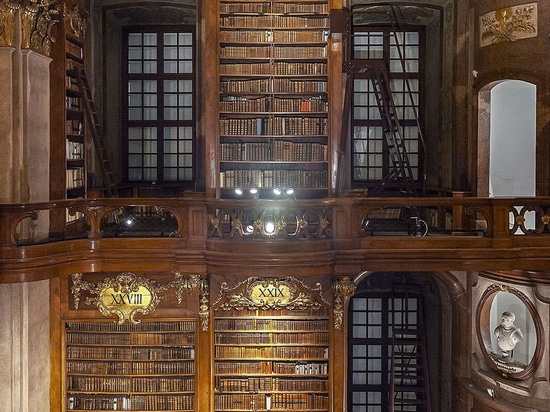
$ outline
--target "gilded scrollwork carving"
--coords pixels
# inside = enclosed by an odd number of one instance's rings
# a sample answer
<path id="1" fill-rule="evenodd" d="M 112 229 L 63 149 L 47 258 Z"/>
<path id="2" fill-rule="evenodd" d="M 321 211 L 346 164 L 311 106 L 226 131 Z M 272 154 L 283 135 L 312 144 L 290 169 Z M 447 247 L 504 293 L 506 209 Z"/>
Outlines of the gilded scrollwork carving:
<path id="1" fill-rule="evenodd" d="M 65 4 L 64 7 L 64 18 L 66 25 L 69 29 L 71 34 L 79 38 L 84 38 L 86 33 L 86 20 L 81 14 L 78 4 L 71 8 Z"/>
<path id="2" fill-rule="evenodd" d="M 0 47 L 9 46 L 14 46 L 15 40 L 15 21 L 17 12 L 20 8 L 19 4 L 15 4 L 8 1 L 2 1 L 0 4 Z"/>
<path id="3" fill-rule="evenodd" d="M 174 279 L 166 284 L 159 284 L 155 281 L 137 276 L 130 272 L 123 272 L 113 278 L 108 278 L 96 284 L 84 280 L 82 273 L 73 274 L 71 291 L 75 308 L 79 309 L 81 297 L 81 291 L 88 291 L 92 296 L 86 297 L 85 304 L 90 305 L 95 305 L 103 316 L 109 317 L 117 314 L 119 325 L 127 321 L 136 324 L 142 322 L 134 317 L 139 313 L 145 315 L 154 312 L 159 303 L 167 297 L 160 295 L 173 287 L 176 291 L 177 302 L 181 304 L 184 293 L 195 294 L 203 297 L 207 292 L 206 281 L 198 274 L 184 274 L 174 271 Z"/>
<path id="4" fill-rule="evenodd" d="M 343 323 L 343 315 L 344 301 L 354 295 L 356 290 L 356 286 L 353 282 L 349 276 L 343 276 L 335 282 L 334 287 L 334 328 L 341 331 Z"/>
<path id="5" fill-rule="evenodd" d="M 51 35 L 51 28 L 59 21 L 53 17 L 58 14 L 60 5 L 57 0 L 29 0 L 22 5 L 21 12 L 21 26 L 22 36 L 21 47 L 24 49 L 30 49 L 46 56 L 50 56 L 51 52 L 51 45 L 55 40 Z"/>
<path id="6" fill-rule="evenodd" d="M 241 311 L 248 310 L 303 310 L 308 309 L 319 310 L 329 305 L 322 295 L 322 286 L 318 283 L 312 288 L 307 286 L 301 281 L 291 276 L 281 278 L 269 277 L 250 277 L 239 283 L 234 287 L 230 287 L 226 282 L 222 283 L 217 300 L 211 305 L 217 309 L 226 311 L 231 310 Z"/>
<path id="7" fill-rule="evenodd" d="M 533 37 L 537 36 L 537 3 L 531 3 L 529 4 L 503 8 L 484 15 L 480 17 L 481 31 L 481 46 L 508 41 L 513 41 L 524 38 Z"/>

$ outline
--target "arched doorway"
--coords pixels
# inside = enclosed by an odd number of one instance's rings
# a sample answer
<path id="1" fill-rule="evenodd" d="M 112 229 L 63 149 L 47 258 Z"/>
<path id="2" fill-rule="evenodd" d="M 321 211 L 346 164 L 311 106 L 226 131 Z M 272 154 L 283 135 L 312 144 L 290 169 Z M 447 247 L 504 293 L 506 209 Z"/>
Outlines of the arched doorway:
<path id="1" fill-rule="evenodd" d="M 536 85 L 525 81 L 515 80 L 506 80 L 492 83 L 481 90 L 479 94 L 478 131 L 478 196 L 501 197 L 530 197 L 536 195 Z M 525 228 L 533 228 L 535 216 L 533 212 L 528 212 L 524 215 L 526 219 Z"/>
<path id="2" fill-rule="evenodd" d="M 425 411 L 446 409 L 449 404 L 449 390 L 443 382 L 450 369 L 446 355 L 441 352 L 449 332 L 445 325 L 450 325 L 450 301 L 438 279 L 432 273 L 408 272 L 377 272 L 368 275 L 359 283 L 355 294 L 349 301 L 348 350 L 348 410 L 352 412 L 371 411 Z"/>

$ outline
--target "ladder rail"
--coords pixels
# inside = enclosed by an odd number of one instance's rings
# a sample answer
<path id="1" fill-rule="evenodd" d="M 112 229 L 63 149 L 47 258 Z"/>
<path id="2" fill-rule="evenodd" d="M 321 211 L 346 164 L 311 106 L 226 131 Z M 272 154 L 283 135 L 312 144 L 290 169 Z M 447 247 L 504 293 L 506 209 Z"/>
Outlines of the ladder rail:
<path id="1" fill-rule="evenodd" d="M 391 359 L 389 404 L 391 412 L 403 411 L 403 407 L 407 406 L 406 410 L 413 405 L 418 406 L 417 411 L 432 412 L 431 400 L 425 329 L 425 315 L 423 299 L 417 299 L 416 312 L 416 325 L 409 325 L 409 289 L 405 289 L 403 311 L 400 325 L 396 325 L 395 318 L 395 310 L 392 310 L 392 352 Z M 398 355 L 400 358 L 400 374 L 398 379 L 396 374 Z M 396 300 L 395 291 L 392 287 L 392 303 Z M 415 395 L 413 397 L 404 397 L 406 393 Z"/>
<path id="2" fill-rule="evenodd" d="M 400 181 L 403 186 L 403 190 L 407 193 L 414 193 L 414 180 L 413 173 L 404 139 L 401 131 L 401 127 L 389 83 L 389 80 L 386 72 L 381 70 L 376 70 L 370 74 L 383 125 L 383 131 L 393 169 L 388 176 L 396 178 L 401 177 Z"/>
<path id="3" fill-rule="evenodd" d="M 370 192 L 376 194 L 384 190 L 391 181 L 397 182 L 402 186 L 401 190 L 408 194 L 416 194 L 420 182 L 421 193 L 425 195 L 426 185 L 426 157 L 427 147 L 420 123 L 419 116 L 409 78 L 404 78 L 406 95 L 410 101 L 415 122 L 418 133 L 418 141 L 420 145 L 419 160 L 423 164 L 421 174 L 418 179 L 415 179 L 408 152 L 399 122 L 389 84 L 388 68 L 386 67 L 385 78 L 380 78 L 383 74 L 371 76 L 384 127 L 384 135 L 390 159 L 391 168 Z M 388 3 L 378 3 L 374 6 L 360 5 L 351 8 L 348 18 L 348 26 L 351 32 L 343 47 L 346 47 L 345 54 L 347 60 L 345 70 L 347 76 L 344 105 L 345 120 L 342 126 L 342 139 L 350 136 L 351 114 L 351 102 L 353 94 L 353 87 L 355 74 L 369 72 L 369 67 L 360 68 L 355 65 L 357 61 L 353 59 L 353 39 L 354 35 L 353 24 L 355 10 L 366 13 L 370 13 L 369 8 L 378 7 L 373 13 L 385 15 L 390 25 L 402 71 L 406 72 L 405 60 L 401 43 L 398 32 L 399 20 L 396 9 L 400 10 L 398 6 Z M 341 153 L 345 147 L 342 141 L 340 145 Z M 384 10 L 379 10 L 380 5 L 387 8 Z M 341 177 L 341 167 L 339 167 L 339 177 Z M 387 60 L 384 65 L 389 66 Z"/>
<path id="4" fill-rule="evenodd" d="M 88 123 L 91 127 L 91 133 L 92 139 L 96 153 L 99 159 L 100 167 L 103 179 L 106 195 L 110 197 L 118 197 L 118 190 L 105 145 L 102 129 L 100 125 L 88 81 L 84 69 L 80 69 L 75 65 L 72 70 L 76 79 L 84 105 L 85 112 Z"/>

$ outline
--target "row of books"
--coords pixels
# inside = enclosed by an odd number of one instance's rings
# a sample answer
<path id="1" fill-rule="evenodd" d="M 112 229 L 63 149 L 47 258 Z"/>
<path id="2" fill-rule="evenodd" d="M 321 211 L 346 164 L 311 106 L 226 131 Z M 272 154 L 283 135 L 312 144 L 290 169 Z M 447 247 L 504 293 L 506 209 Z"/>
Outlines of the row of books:
<path id="1" fill-rule="evenodd" d="M 70 360 L 66 362 L 66 370 L 67 374 L 72 374 L 107 375 L 111 374 L 115 375 L 128 375 L 132 374 L 132 364 L 129 362 L 114 361 L 94 362 L 86 362 Z"/>
<path id="2" fill-rule="evenodd" d="M 282 58 L 307 59 L 311 59 L 320 58 L 318 59 L 326 58 L 327 54 L 327 46 L 312 46 L 306 47 L 294 45 L 295 46 L 278 46 L 273 48 L 273 56 L 275 59 Z"/>
<path id="3" fill-rule="evenodd" d="M 255 330 L 272 331 L 325 331 L 329 329 L 328 320 L 324 319 L 283 319 L 285 320 L 277 319 L 245 318 L 234 317 L 236 318 L 219 318 L 215 319 L 215 327 L 217 331 L 257 331 Z"/>
<path id="4" fill-rule="evenodd" d="M 79 188 L 84 186 L 84 168 L 80 167 L 75 168 L 66 169 L 66 188 L 69 189 Z"/>
<path id="5" fill-rule="evenodd" d="M 81 160 L 83 159 L 84 149 L 84 144 L 80 142 L 76 142 L 68 140 L 66 142 L 66 159 L 69 160 Z"/>
<path id="6" fill-rule="evenodd" d="M 303 16 L 298 16 L 275 14 L 241 15 L 228 15 L 222 14 L 220 18 L 220 28 L 261 28 L 265 27 L 282 28 L 325 28 L 329 26 L 329 18 L 326 16 L 315 14 Z"/>
<path id="7" fill-rule="evenodd" d="M 195 382 L 194 378 L 171 377 L 133 378 L 120 376 L 116 377 L 93 377 L 69 375 L 67 378 L 67 387 L 70 392 L 133 392 L 187 392 L 194 391 Z"/>
<path id="8" fill-rule="evenodd" d="M 194 377 L 190 378 L 160 377 L 153 377 L 149 378 L 133 378 L 132 383 L 133 392 L 189 392 L 195 390 L 195 381 Z"/>
<path id="9" fill-rule="evenodd" d="M 222 135 L 235 136 L 241 135 L 242 136 L 325 136 L 327 133 L 327 119 L 324 117 L 255 117 L 251 118 L 224 118 L 220 119 L 220 130 Z"/>
<path id="10" fill-rule="evenodd" d="M 273 410 L 289 411 L 298 410 L 327 410 L 329 406 L 328 398 L 328 394 L 305 393 L 301 394 L 297 393 L 250 394 L 240 394 L 234 393 L 232 394 L 215 394 L 214 401 L 214 407 L 216 411 Z"/>
<path id="11" fill-rule="evenodd" d="M 264 188 L 288 187 L 301 188 L 313 188 L 322 189 L 328 187 L 328 174 L 326 170 L 230 170 L 220 171 L 220 184 L 221 188 L 249 187 Z"/>
<path id="12" fill-rule="evenodd" d="M 271 82 L 270 79 L 264 78 L 262 79 L 232 80 L 222 80 L 220 83 L 220 89 L 221 93 L 267 93 L 271 90 L 270 86 Z"/>
<path id="13" fill-rule="evenodd" d="M 194 362 L 192 361 L 182 361 L 180 360 L 176 362 L 132 362 L 132 372 L 135 374 L 145 375 L 150 374 L 166 374 L 191 375 L 195 373 Z"/>
<path id="14" fill-rule="evenodd" d="M 263 29 L 240 30 L 222 30 L 220 33 L 220 41 L 223 43 L 255 43 L 264 45 L 267 43 L 326 43 L 328 36 L 328 31 L 323 28 L 318 28 L 307 30 L 269 29 Z"/>
<path id="15" fill-rule="evenodd" d="M 225 112 L 328 112 L 328 102 L 318 96 L 314 98 L 286 98 L 277 96 L 273 97 L 264 96 L 251 98 L 252 97 L 223 95 L 220 102 L 220 111 Z"/>
<path id="16" fill-rule="evenodd" d="M 245 93 L 268 94 L 282 93 L 321 94 L 317 96 L 307 97 L 291 97 L 295 99 L 314 99 L 326 101 L 323 95 L 326 91 L 327 85 L 325 80 L 311 80 L 285 79 L 263 78 L 265 79 L 240 79 L 222 80 L 220 83 L 220 91 L 225 94 L 230 93 Z M 289 97 L 273 96 L 276 98 L 291 98 Z"/>
<path id="17" fill-rule="evenodd" d="M 83 131 L 83 126 L 82 121 L 78 120 L 67 120 L 65 130 L 66 134 L 71 135 L 82 135 Z"/>
<path id="18" fill-rule="evenodd" d="M 238 332 L 215 332 L 215 344 L 242 344 L 253 345 L 276 344 L 328 344 L 328 332 L 289 333 L 257 332 L 252 333 Z"/>
<path id="19" fill-rule="evenodd" d="M 312 346 L 266 346 L 262 347 L 234 346 L 214 346 L 215 357 L 220 359 L 229 358 L 240 358 L 283 359 L 293 360 L 300 359 L 317 359 L 328 358 L 328 348 Z"/>
<path id="20" fill-rule="evenodd" d="M 83 48 L 82 46 L 71 41 L 66 40 L 65 44 L 66 48 L 66 53 L 72 57 L 79 59 L 83 59 Z"/>
<path id="21" fill-rule="evenodd" d="M 172 348 L 133 348 L 132 353 L 133 359 L 148 360 L 158 360 L 181 359 L 194 359 L 195 355 L 195 351 L 194 348 L 184 347 L 176 347 Z"/>
<path id="22" fill-rule="evenodd" d="M 80 97 L 66 96 L 66 100 L 65 105 L 66 103 L 66 108 L 72 110 L 77 110 L 77 111 L 82 109 L 82 102 Z"/>
<path id="23" fill-rule="evenodd" d="M 131 399 L 131 404 L 132 410 L 150 410 L 148 411 L 166 410 L 189 411 L 194 410 L 194 395 L 135 395 Z"/>
<path id="24" fill-rule="evenodd" d="M 247 3 L 240 3 L 221 1 L 220 4 L 220 13 L 256 13 L 260 14 L 273 13 L 287 14 L 306 13 L 324 14 L 328 13 L 328 3 L 294 3 L 276 2 L 272 3 L 268 1 L 259 3 L 255 2 Z"/>
<path id="25" fill-rule="evenodd" d="M 68 331 L 90 331 L 94 332 L 101 331 L 126 332 L 136 332 L 147 331 L 151 332 L 188 331 L 192 332 L 195 330 L 196 322 L 194 321 L 178 321 L 168 322 L 162 321 L 160 322 L 143 322 L 135 324 L 133 323 L 126 323 L 120 324 L 113 322 L 69 322 L 65 324 L 65 329 Z"/>
<path id="26" fill-rule="evenodd" d="M 69 394 L 67 401 L 67 410 L 121 410 L 126 411 L 131 410 L 131 403 L 129 395 L 115 396 L 99 395 Z"/>
<path id="27" fill-rule="evenodd" d="M 149 332 L 133 333 L 105 333 L 97 334 L 72 332 L 67 334 L 67 343 L 72 344 L 86 344 L 109 345 L 192 345 L 194 342 L 194 334 L 190 333 L 153 333 Z"/>
<path id="28" fill-rule="evenodd" d="M 221 143 L 220 148 L 220 161 L 259 161 L 268 162 L 272 161 L 293 162 L 300 162 L 304 161 L 311 162 L 315 161 L 320 162 L 327 161 L 327 145 L 315 142 L 311 143 L 304 143 L 275 140 L 276 141 L 264 142 Z"/>
<path id="29" fill-rule="evenodd" d="M 67 385 L 68 391 L 95 392 L 121 392 L 126 393 L 131 391 L 131 381 L 129 377 L 90 377 L 69 375 L 67 378 Z"/>
<path id="30" fill-rule="evenodd" d="M 245 361 L 226 361 L 216 360 L 214 367 L 215 373 L 219 375 L 253 375 L 257 374 L 268 375 L 314 375 L 324 375 L 328 373 L 328 366 L 326 362 L 297 362 L 292 360 L 288 361 L 259 361 L 255 360 Z"/>
<path id="31" fill-rule="evenodd" d="M 121 347 L 115 346 L 111 347 L 107 346 L 66 346 L 67 359 L 92 359 L 101 360 L 114 359 L 127 360 L 131 359 L 148 360 L 166 360 L 177 359 L 181 360 L 190 359 L 194 359 L 194 348 L 184 348 L 180 347 L 172 348 L 141 348 Z"/>
<path id="32" fill-rule="evenodd" d="M 297 392 L 324 392 L 328 391 L 328 380 L 324 378 L 323 379 L 315 378 L 309 379 L 269 377 L 257 377 L 229 378 L 217 376 L 215 379 L 215 387 L 218 392 L 269 392 L 274 391 Z"/>
<path id="33" fill-rule="evenodd" d="M 103 361 L 87 361 L 85 362 L 72 360 L 67 362 L 66 367 L 67 374 L 110 375 L 146 375 L 150 374 L 161 375 L 190 375 L 194 374 L 194 361 L 162 362 L 141 362 Z"/>

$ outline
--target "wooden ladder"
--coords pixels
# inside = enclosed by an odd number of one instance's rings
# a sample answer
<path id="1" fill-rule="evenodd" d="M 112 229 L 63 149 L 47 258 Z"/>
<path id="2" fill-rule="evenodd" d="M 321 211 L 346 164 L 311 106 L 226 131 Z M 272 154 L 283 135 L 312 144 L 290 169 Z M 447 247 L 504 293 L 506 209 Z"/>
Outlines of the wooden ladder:
<path id="1" fill-rule="evenodd" d="M 389 172 L 372 191 L 375 194 L 384 188 L 387 183 L 391 181 L 397 181 L 401 186 L 401 190 L 406 194 L 413 194 L 416 192 L 413 173 L 402 132 L 392 92 L 390 88 L 388 75 L 385 69 L 379 68 L 367 71 L 369 72 L 374 92 L 382 121 L 383 131 L 391 163 L 391 168 Z"/>
<path id="2" fill-rule="evenodd" d="M 423 325 L 424 321 L 421 309 L 418 314 L 416 325 L 403 324 L 393 328 L 393 336 L 391 360 L 390 381 L 390 412 L 410 411 L 423 412 L 431 412 L 431 406 L 428 375 L 428 368 L 426 342 Z M 409 318 L 406 310 L 403 318 Z"/>
<path id="3" fill-rule="evenodd" d="M 91 128 L 91 134 L 95 149 L 99 160 L 106 197 L 118 197 L 118 190 L 107 152 L 101 126 L 99 123 L 97 114 L 89 85 L 85 71 L 75 66 L 73 72 L 83 100 L 86 117 Z"/>

